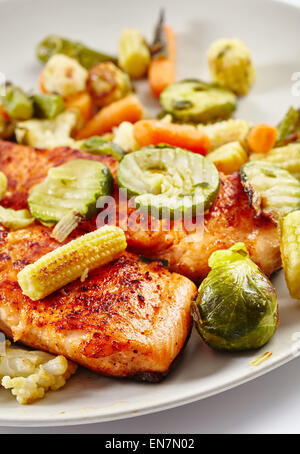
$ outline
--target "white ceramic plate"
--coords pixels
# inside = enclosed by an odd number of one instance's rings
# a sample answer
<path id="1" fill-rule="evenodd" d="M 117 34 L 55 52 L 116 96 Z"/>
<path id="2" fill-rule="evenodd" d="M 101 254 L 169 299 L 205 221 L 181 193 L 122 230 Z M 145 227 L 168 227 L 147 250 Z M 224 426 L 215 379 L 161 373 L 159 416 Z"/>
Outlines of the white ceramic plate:
<path id="1" fill-rule="evenodd" d="M 208 77 L 205 54 L 210 43 L 216 38 L 236 36 L 245 41 L 251 50 L 257 69 L 257 82 L 251 94 L 240 102 L 238 116 L 258 122 L 277 122 L 291 104 L 300 105 L 300 99 L 296 99 L 291 95 L 292 74 L 300 71 L 300 45 L 298 40 L 300 16 L 300 10 L 282 3 L 266 0 L 210 0 L 206 2 L 195 0 L 152 0 L 148 2 L 139 0 L 35 0 L 0 0 L 0 70 L 7 78 L 27 88 L 37 87 L 37 80 L 40 67 L 34 57 L 34 45 L 48 33 L 56 33 L 83 41 L 106 51 L 116 51 L 120 31 L 126 27 L 140 27 L 149 37 L 161 6 L 166 6 L 168 21 L 176 31 L 178 39 L 178 77 Z M 270 343 L 259 352 L 243 354 L 219 354 L 206 347 L 194 332 L 181 362 L 171 375 L 161 384 L 138 384 L 130 381 L 105 378 L 82 370 L 59 392 L 49 393 L 45 399 L 29 407 L 20 407 L 6 390 L 0 390 L 0 425 L 36 426 L 78 424 L 110 420 L 135 416 L 181 405 L 224 391 L 265 373 L 294 358 L 298 331 L 300 339 L 300 304 L 290 298 L 281 272 L 273 279 L 279 295 L 281 323 L 277 333 Z M 248 362 L 266 351 L 273 353 L 271 357 L 260 366 L 251 366 Z M 140 89 L 145 103 L 151 108 L 157 107 L 148 94 L 146 84 L 141 84 Z"/>

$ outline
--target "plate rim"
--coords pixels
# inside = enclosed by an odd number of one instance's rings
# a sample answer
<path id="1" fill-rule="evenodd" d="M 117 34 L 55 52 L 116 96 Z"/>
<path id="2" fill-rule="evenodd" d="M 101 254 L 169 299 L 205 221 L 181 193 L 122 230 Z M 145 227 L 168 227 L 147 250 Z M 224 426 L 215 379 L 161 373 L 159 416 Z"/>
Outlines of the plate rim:
<path id="1" fill-rule="evenodd" d="M 157 403 L 151 406 L 148 402 L 138 408 L 130 408 L 131 405 L 126 404 L 128 408 L 124 408 L 121 410 L 108 412 L 104 414 L 102 408 L 97 411 L 94 407 L 92 410 L 93 415 L 87 415 L 65 416 L 65 412 L 61 412 L 61 418 L 56 413 L 52 418 L 39 416 L 38 419 L 26 417 L 26 420 L 20 417 L 15 417 L 3 419 L 0 416 L 0 426 L 9 427 L 53 427 L 72 426 L 84 424 L 91 424 L 121 420 L 145 415 L 168 410 L 190 404 L 213 396 L 225 392 L 254 380 L 262 376 L 267 374 L 299 357 L 300 353 L 296 355 L 291 352 L 288 356 L 283 355 L 271 364 L 262 366 L 260 370 L 254 369 L 243 377 L 243 379 L 237 378 L 231 381 L 226 385 L 219 385 L 207 391 L 182 396 L 176 400 L 170 402 L 167 398 L 163 403 Z M 78 411 L 74 409 L 72 411 Z"/>
<path id="2" fill-rule="evenodd" d="M 69 413 L 67 417 L 64 412 L 48 416 L 28 417 L 24 418 L 16 416 L 2 418 L 0 414 L 0 427 L 52 427 L 73 426 L 83 424 L 92 424 L 113 421 L 122 420 L 150 414 L 175 408 L 205 399 L 240 386 L 267 374 L 299 357 L 300 354 L 295 356 L 291 351 L 288 355 L 282 355 L 269 365 L 262 365 L 260 370 L 254 369 L 250 371 L 241 378 L 230 379 L 227 384 L 218 385 L 208 391 L 194 392 L 190 394 L 187 392 L 183 394 L 177 399 L 170 400 L 170 397 L 163 399 L 163 403 L 158 402 L 154 404 L 147 402 L 143 404 L 139 404 L 138 408 L 133 408 L 128 402 L 122 410 L 102 412 L 104 407 L 97 410 L 96 408 L 90 409 L 73 410 L 77 414 L 73 416 Z M 300 7 L 300 2 L 297 6 L 292 0 L 263 0 L 271 5 L 273 3 L 281 4 L 287 8 L 295 10 L 299 13 Z M 0 0 L 0 9 L 3 4 L 22 2 L 24 3 L 29 0 Z M 79 411 L 89 410 L 92 414 L 78 415 Z M 244 0 L 245 2 L 250 0 Z"/>

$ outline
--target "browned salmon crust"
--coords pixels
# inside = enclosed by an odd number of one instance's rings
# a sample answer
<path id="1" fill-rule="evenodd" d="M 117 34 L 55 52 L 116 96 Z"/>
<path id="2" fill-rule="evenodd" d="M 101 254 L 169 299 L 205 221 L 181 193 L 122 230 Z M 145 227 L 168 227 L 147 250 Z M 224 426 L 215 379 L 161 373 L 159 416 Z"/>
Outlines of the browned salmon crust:
<path id="1" fill-rule="evenodd" d="M 117 261 L 91 272 L 84 283 L 74 282 L 41 301 L 33 302 L 23 294 L 17 282 L 17 274 L 23 268 L 60 245 L 50 235 L 50 229 L 36 223 L 23 230 L 9 232 L 0 225 L 0 329 L 15 340 L 36 348 L 63 355 L 92 370 L 109 376 L 128 377 L 133 376 L 144 381 L 157 382 L 165 376 L 186 342 L 191 328 L 190 304 L 197 292 L 196 286 L 185 277 L 170 272 L 158 263 L 146 264 L 132 253 L 124 253 Z M 115 174 L 117 162 L 111 157 L 92 157 L 84 152 L 62 148 L 50 151 L 34 149 L 0 141 L 0 169 L 8 176 L 8 191 L 3 201 L 4 206 L 19 209 L 27 207 L 27 199 L 30 188 L 44 179 L 50 168 L 76 158 L 95 159 L 106 163 Z M 82 225 L 69 237 L 68 241 L 96 228 L 95 219 Z"/>
<path id="2" fill-rule="evenodd" d="M 142 255 L 155 258 L 163 258 L 168 260 L 170 270 L 183 274 L 196 282 L 200 281 L 209 273 L 208 259 L 212 252 L 219 249 L 231 247 L 236 242 L 243 241 L 249 250 L 251 257 L 268 276 L 281 267 L 279 240 L 276 227 L 273 222 L 262 216 L 257 216 L 255 212 L 249 205 L 248 196 L 244 191 L 238 174 L 227 176 L 221 175 L 221 187 L 216 201 L 204 219 L 204 228 L 202 232 L 188 231 L 171 222 L 171 229 L 165 228 L 165 222 L 147 218 L 146 223 L 155 226 L 151 229 L 144 229 L 145 221 L 140 217 L 140 225 L 131 225 L 132 208 L 126 208 L 125 219 L 117 219 L 121 226 L 128 223 L 126 233 L 129 250 Z M 0 169 L 7 175 L 9 183 L 9 190 L 2 203 L 5 206 L 17 209 L 26 207 L 29 190 L 36 184 L 43 180 L 51 167 L 56 166 L 73 159 L 79 158 L 99 160 L 107 165 L 115 176 L 117 169 L 117 162 L 111 157 L 95 157 L 80 151 L 67 148 L 59 148 L 52 150 L 36 150 L 30 147 L 0 141 Z M 92 229 L 96 227 L 94 219 L 86 229 Z"/>
<path id="3" fill-rule="evenodd" d="M 155 381 L 164 376 L 184 345 L 191 327 L 190 305 L 197 292 L 196 286 L 186 278 L 175 273 L 171 273 L 158 263 L 146 264 L 130 253 L 125 253 L 113 263 L 91 272 L 84 284 L 77 280 L 41 301 L 33 302 L 23 294 L 17 282 L 17 274 L 22 268 L 58 246 L 55 240 L 50 237 L 50 230 L 40 225 L 35 225 L 23 230 L 8 232 L 2 228 L 0 238 L 0 329 L 9 336 L 30 346 L 57 354 L 61 354 L 92 370 L 106 375 L 126 377 L 135 376 L 146 380 Z"/>

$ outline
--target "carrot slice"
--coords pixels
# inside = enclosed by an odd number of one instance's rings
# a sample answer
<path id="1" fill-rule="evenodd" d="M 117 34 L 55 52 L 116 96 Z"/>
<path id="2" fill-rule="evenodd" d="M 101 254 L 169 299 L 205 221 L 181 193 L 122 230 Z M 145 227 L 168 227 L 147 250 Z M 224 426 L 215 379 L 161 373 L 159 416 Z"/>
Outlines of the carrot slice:
<path id="1" fill-rule="evenodd" d="M 9 116 L 5 111 L 2 105 L 0 105 L 0 116 L 2 116 L 5 120 L 9 120 Z"/>
<path id="2" fill-rule="evenodd" d="M 153 58 L 150 64 L 148 75 L 148 81 L 152 92 L 157 98 L 164 90 L 164 89 L 175 82 L 175 74 L 176 52 L 176 44 L 175 35 L 172 29 L 164 24 L 163 28 L 166 38 L 168 54 L 168 57 Z"/>
<path id="3" fill-rule="evenodd" d="M 44 84 L 44 77 L 43 70 L 40 74 L 39 79 L 39 87 L 42 93 L 47 94 L 47 91 Z"/>
<path id="4" fill-rule="evenodd" d="M 274 127 L 266 124 L 259 124 L 250 129 L 247 138 L 247 143 L 249 148 L 251 152 L 258 153 L 266 153 L 271 150 L 274 146 L 276 142 L 278 134 L 278 130 Z"/>
<path id="5" fill-rule="evenodd" d="M 87 92 L 83 92 L 76 94 L 71 97 L 66 99 L 65 101 L 66 109 L 71 109 L 80 112 L 83 123 L 84 124 L 85 124 L 92 118 L 93 114 L 93 103 L 91 95 Z"/>
<path id="6" fill-rule="evenodd" d="M 76 139 L 84 139 L 96 135 L 100 135 L 111 131 L 115 127 L 126 121 L 133 123 L 141 119 L 143 112 L 143 108 L 136 96 L 131 95 L 105 107 L 96 114 L 79 132 Z"/>
<path id="7" fill-rule="evenodd" d="M 152 145 L 157 145 L 163 143 L 187 149 L 194 152 L 206 155 L 210 149 L 210 141 L 207 135 L 203 132 L 191 126 L 174 124 L 156 120 L 143 120 L 135 123 L 133 130 L 134 137 L 141 147 Z"/>

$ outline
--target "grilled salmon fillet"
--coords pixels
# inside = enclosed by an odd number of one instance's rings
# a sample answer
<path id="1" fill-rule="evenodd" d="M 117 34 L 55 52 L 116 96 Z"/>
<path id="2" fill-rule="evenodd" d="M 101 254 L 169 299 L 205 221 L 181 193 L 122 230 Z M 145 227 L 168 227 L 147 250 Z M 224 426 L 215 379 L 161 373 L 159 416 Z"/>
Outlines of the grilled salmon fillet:
<path id="1" fill-rule="evenodd" d="M 187 229 L 175 222 L 168 226 L 166 222 L 143 216 L 131 216 L 136 211 L 132 208 L 121 206 L 119 210 L 120 214 L 116 221 L 125 231 L 129 249 L 133 252 L 153 258 L 162 258 L 168 260 L 170 270 L 183 274 L 196 282 L 200 282 L 209 273 L 208 258 L 216 250 L 231 247 L 235 242 L 244 241 L 254 261 L 268 276 L 281 267 L 279 240 L 275 224 L 263 216 L 257 216 L 254 209 L 249 206 L 249 198 L 243 189 L 238 173 L 227 176 L 221 175 L 221 186 L 217 199 L 204 219 L 202 228 L 195 230 Z M 18 209 L 27 207 L 28 191 L 36 184 L 41 182 L 47 175 L 49 169 L 73 159 L 82 158 L 98 160 L 106 164 L 115 176 L 117 169 L 117 163 L 112 157 L 88 155 L 82 151 L 60 148 L 52 150 L 36 150 L 30 147 L 17 145 L 9 142 L 0 141 L 0 169 L 7 175 L 9 184 L 7 194 L 1 203 L 5 206 Z M 90 226 L 95 229 L 95 219 Z M 118 204 L 117 190 L 115 196 Z M 139 223 L 135 222 L 138 217 Z"/>
<path id="2" fill-rule="evenodd" d="M 197 290 L 195 285 L 185 277 L 170 272 L 157 262 L 149 264 L 142 261 L 134 254 L 125 253 L 115 261 L 90 273 L 88 277 L 83 283 L 78 280 L 42 300 L 35 302 L 23 295 L 17 281 L 17 274 L 25 266 L 60 245 L 50 236 L 50 229 L 37 224 L 11 233 L 2 228 L 0 232 L 0 328 L 8 336 L 29 346 L 62 355 L 94 371 L 111 376 L 127 377 L 131 376 L 148 381 L 160 381 L 168 372 L 171 365 L 185 344 L 191 328 L 190 304 L 196 295 Z M 79 230 L 74 233 L 73 237 L 85 232 Z"/>
<path id="3" fill-rule="evenodd" d="M 208 260 L 211 254 L 216 250 L 229 248 L 237 242 L 244 242 L 248 248 L 251 258 L 262 270 L 265 274 L 270 275 L 281 267 L 281 259 L 279 238 L 275 224 L 264 216 L 257 216 L 254 209 L 249 206 L 249 199 L 243 188 L 238 173 L 229 176 L 221 175 L 221 187 L 217 198 L 209 213 L 205 215 L 200 228 L 196 229 L 189 225 L 188 231 L 183 227 L 182 222 L 172 222 L 170 228 L 167 221 L 153 220 L 146 220 L 140 217 L 140 224 L 151 223 L 153 229 L 136 228 L 136 223 L 133 216 L 133 228 L 130 223 L 130 214 L 134 210 L 128 209 L 127 219 L 121 219 L 121 228 L 128 218 L 126 235 L 129 249 L 143 255 L 167 260 L 171 270 L 184 275 L 196 282 L 201 282 L 207 275 L 209 271 Z"/>

